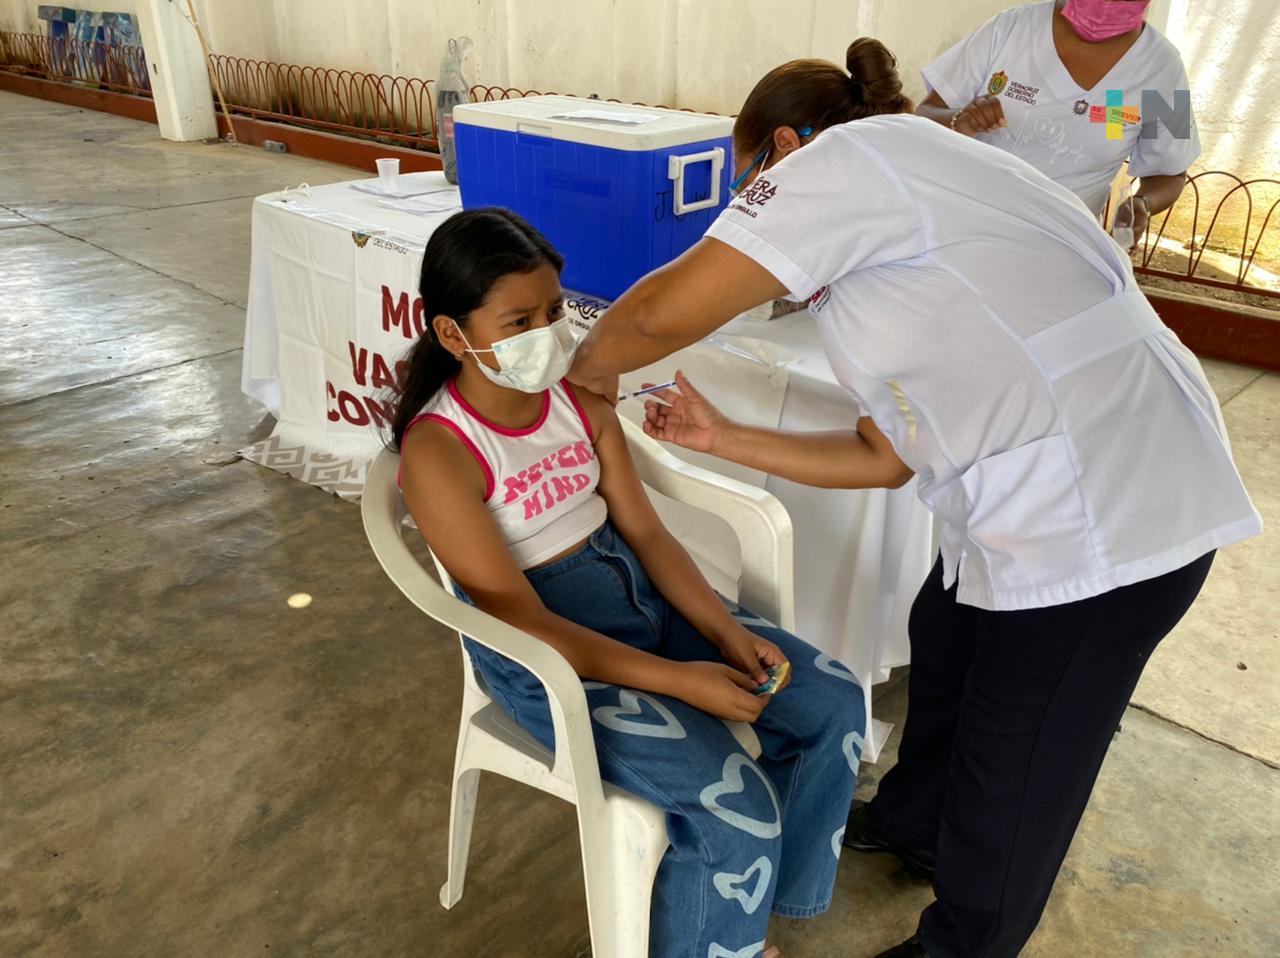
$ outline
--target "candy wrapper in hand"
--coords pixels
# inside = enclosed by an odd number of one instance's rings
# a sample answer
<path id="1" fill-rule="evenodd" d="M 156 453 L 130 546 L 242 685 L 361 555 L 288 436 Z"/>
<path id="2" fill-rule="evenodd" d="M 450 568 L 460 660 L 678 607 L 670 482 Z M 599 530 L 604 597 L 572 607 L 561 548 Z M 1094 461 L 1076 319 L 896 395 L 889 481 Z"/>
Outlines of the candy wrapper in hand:
<path id="1" fill-rule="evenodd" d="M 754 690 L 751 693 L 758 696 L 772 694 L 786 681 L 790 671 L 790 664 L 784 661 L 781 665 L 769 667 L 766 671 L 769 677 L 768 681 Z"/>

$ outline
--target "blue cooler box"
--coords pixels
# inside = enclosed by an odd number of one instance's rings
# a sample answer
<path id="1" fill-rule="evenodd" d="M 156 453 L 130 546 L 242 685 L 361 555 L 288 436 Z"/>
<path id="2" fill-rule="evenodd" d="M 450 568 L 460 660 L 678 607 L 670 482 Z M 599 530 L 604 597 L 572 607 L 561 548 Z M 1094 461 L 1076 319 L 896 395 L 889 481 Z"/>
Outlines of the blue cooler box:
<path id="1" fill-rule="evenodd" d="M 565 257 L 563 283 L 568 289 L 614 300 L 644 274 L 671 261 L 699 240 L 727 202 L 731 169 L 731 118 L 560 96 L 539 96 L 506 101 L 460 105 L 454 108 L 458 177 L 464 209 L 499 205 L 520 214 L 543 232 Z"/>

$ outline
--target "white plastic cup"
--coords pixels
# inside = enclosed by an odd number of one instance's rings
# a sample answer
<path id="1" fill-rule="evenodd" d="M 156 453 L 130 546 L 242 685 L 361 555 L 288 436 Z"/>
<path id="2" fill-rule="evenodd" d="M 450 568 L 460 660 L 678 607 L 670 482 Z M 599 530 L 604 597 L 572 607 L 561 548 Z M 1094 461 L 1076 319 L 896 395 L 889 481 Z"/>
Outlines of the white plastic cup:
<path id="1" fill-rule="evenodd" d="M 380 181 L 380 185 L 383 192 L 390 194 L 398 192 L 398 181 L 400 160 L 396 158 L 383 158 L 375 160 Z"/>

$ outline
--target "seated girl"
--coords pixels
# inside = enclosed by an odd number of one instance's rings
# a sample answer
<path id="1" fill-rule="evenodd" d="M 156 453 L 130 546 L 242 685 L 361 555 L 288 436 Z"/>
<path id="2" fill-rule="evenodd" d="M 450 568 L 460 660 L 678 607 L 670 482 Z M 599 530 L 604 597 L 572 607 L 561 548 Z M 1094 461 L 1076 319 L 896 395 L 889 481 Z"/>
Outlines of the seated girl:
<path id="1" fill-rule="evenodd" d="M 671 845 L 657 872 L 651 907 L 651 954 L 658 956 L 760 956 L 770 913 L 805 918 L 827 910 L 864 734 L 863 693 L 852 673 L 795 637 L 720 599 L 656 515 L 632 464 L 622 428 L 610 404 L 563 381 L 574 347 L 560 288 L 561 256 L 530 224 L 502 209 L 458 213 L 434 232 L 425 251 L 420 286 L 428 328 L 410 352 L 393 426 L 393 442 L 402 454 L 402 494 L 421 532 L 468 602 L 553 646 L 584 680 L 602 777 L 666 811 Z M 472 641 L 467 651 L 495 701 L 547 748 L 555 748 L 544 687 L 527 670 Z M 752 722 L 764 753 L 757 762 L 747 755 L 722 720 Z M 790 682 L 772 696 L 751 694 L 766 681 L 766 667 L 790 664 Z"/>

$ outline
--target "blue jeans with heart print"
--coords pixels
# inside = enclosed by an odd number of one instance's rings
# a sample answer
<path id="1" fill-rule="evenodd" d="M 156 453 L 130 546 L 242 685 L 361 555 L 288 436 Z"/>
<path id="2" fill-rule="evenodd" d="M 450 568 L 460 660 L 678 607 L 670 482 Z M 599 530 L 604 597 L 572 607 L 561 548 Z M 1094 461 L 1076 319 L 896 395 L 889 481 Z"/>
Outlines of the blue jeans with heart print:
<path id="1" fill-rule="evenodd" d="M 770 913 L 791 917 L 813 917 L 828 909 L 865 731 L 864 692 L 849 670 L 795 637 L 729 602 L 737 620 L 779 646 L 792 665 L 791 684 L 771 701 L 753 727 L 763 750 L 759 760 L 752 760 L 722 721 L 677 699 L 584 680 L 602 778 L 664 809 L 671 845 L 659 867 L 652 896 L 650 955 L 666 958 L 753 958 L 762 954 Z M 576 553 L 526 574 L 547 608 L 558 615 L 637 648 L 678 661 L 720 661 L 720 653 L 661 596 L 622 537 L 607 523 Z M 469 640 L 471 659 L 495 701 L 547 748 L 554 749 L 552 722 L 544 689 L 535 677 L 521 666 Z"/>

